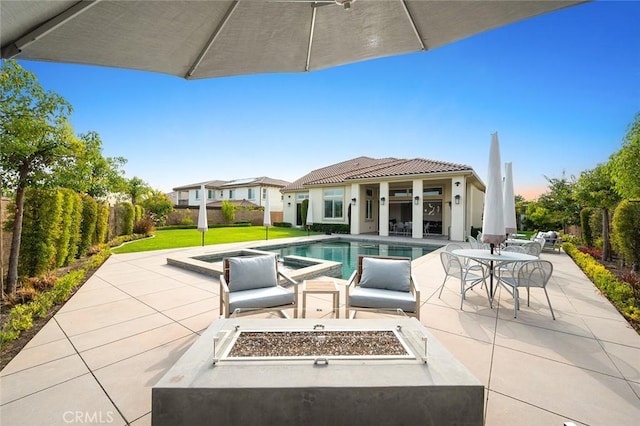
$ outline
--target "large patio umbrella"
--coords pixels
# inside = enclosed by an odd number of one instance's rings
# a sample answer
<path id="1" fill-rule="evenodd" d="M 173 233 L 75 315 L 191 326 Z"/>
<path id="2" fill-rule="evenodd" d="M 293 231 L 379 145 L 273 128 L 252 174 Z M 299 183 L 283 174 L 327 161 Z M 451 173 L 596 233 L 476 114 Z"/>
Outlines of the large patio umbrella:
<path id="1" fill-rule="evenodd" d="M 313 216 L 311 199 L 309 197 L 308 201 L 307 210 L 306 220 L 305 222 L 307 227 L 308 235 L 309 235 L 310 228 L 313 224 Z"/>
<path id="2" fill-rule="evenodd" d="M 271 219 L 270 206 L 269 197 L 269 193 L 267 190 L 265 201 L 264 212 L 263 223 L 265 227 L 266 231 L 266 238 L 268 241 L 268 230 L 270 225 L 271 227 Z"/>
<path id="3" fill-rule="evenodd" d="M 201 184 L 201 201 L 199 207 L 198 221 L 197 230 L 202 233 L 202 246 L 204 246 L 204 240 L 205 234 L 208 230 L 208 222 L 207 215 L 205 186 Z"/>
<path id="4" fill-rule="evenodd" d="M 492 139 L 490 149 L 489 161 L 483 214 L 482 237 L 482 242 L 490 245 L 492 254 L 494 248 L 506 240 L 504 218 L 501 166 L 500 152 L 497 132 L 492 134 Z"/>
<path id="5" fill-rule="evenodd" d="M 515 234 L 517 230 L 515 207 L 515 198 L 512 171 L 512 163 L 508 161 L 505 165 L 505 171 L 503 199 L 504 211 L 504 221 L 506 238 L 508 238 L 510 234 Z"/>
<path id="6" fill-rule="evenodd" d="M 86 0 L 1 0 L 0 5 L 1 58 L 9 58 L 98 65 L 158 72 L 192 79 L 258 73 L 310 71 L 379 57 L 433 49 L 484 31 L 584 2 L 580 0 L 562 1 L 442 1 L 420 0 L 250 0 L 245 1 L 215 0 L 158 1 Z"/>

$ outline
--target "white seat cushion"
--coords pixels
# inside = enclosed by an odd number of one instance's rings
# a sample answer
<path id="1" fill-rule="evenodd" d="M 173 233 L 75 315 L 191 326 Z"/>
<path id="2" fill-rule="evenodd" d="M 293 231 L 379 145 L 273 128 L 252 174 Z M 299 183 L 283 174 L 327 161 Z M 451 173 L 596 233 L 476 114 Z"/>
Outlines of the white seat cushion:
<path id="1" fill-rule="evenodd" d="M 229 312 L 233 313 L 237 309 L 265 308 L 276 307 L 295 303 L 295 297 L 294 293 L 280 286 L 267 287 L 242 291 L 229 292 Z"/>
<path id="2" fill-rule="evenodd" d="M 416 312 L 416 301 L 412 293 L 401 291 L 395 291 L 372 288 L 365 288 L 358 286 L 349 293 L 349 304 L 353 307 L 362 307 L 384 309 L 401 309 L 406 312 Z"/>

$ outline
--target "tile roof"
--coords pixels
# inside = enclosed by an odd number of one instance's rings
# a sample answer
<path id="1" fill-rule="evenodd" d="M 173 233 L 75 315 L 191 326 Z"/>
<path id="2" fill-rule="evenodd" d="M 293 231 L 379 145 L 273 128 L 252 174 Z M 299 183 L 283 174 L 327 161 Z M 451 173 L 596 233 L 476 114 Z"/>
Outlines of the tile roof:
<path id="1" fill-rule="evenodd" d="M 174 191 L 194 189 L 199 189 L 204 184 L 207 189 L 218 189 L 223 187 L 227 188 L 232 187 L 242 187 L 258 185 L 267 186 L 284 187 L 290 183 L 290 182 L 282 180 L 270 178 L 265 176 L 260 177 L 243 179 L 238 179 L 230 181 L 218 180 L 214 180 L 190 184 L 173 188 Z"/>
<path id="2" fill-rule="evenodd" d="M 329 184 L 337 184 L 352 180 L 418 175 L 465 171 L 473 171 L 470 166 L 459 164 L 418 158 L 412 159 L 405 159 L 389 158 L 375 159 L 368 157 L 359 157 L 315 170 L 281 189 L 283 192 L 303 189 L 307 186 Z"/>

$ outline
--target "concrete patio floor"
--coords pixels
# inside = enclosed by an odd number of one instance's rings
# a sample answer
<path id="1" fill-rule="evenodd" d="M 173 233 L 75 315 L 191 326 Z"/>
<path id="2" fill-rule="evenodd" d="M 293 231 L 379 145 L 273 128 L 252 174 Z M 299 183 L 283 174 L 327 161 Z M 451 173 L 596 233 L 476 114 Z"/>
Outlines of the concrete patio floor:
<path id="1" fill-rule="evenodd" d="M 485 292 L 479 288 L 469 292 L 462 311 L 457 281 L 449 279 L 440 300 L 436 293 L 445 275 L 437 251 L 413 261 L 413 271 L 422 293 L 421 323 L 485 385 L 485 424 L 490 425 L 561 425 L 565 422 L 589 425 L 637 425 L 640 418 L 640 337 L 564 253 L 543 253 L 542 258 L 552 261 L 555 269 L 548 290 L 557 320 L 552 320 L 542 289 L 532 289 L 530 308 L 523 302 L 517 318 L 513 319 L 513 300 L 507 292 L 498 290 L 493 309 L 489 308 Z M 200 254 L 223 250 L 223 245 L 187 249 L 113 255 L 0 373 L 0 424 L 5 425 L 42 425 L 87 423 L 151 425 L 151 388 L 218 316 L 218 281 L 202 275 L 166 265 L 167 254 L 176 252 Z M 307 317 L 332 317 L 330 296 L 309 295 Z M 224 245 L 228 248 L 247 247 L 255 243 Z M 344 316 L 344 296 L 342 292 L 340 300 Z M 362 312 L 357 318 L 373 317 Z"/>

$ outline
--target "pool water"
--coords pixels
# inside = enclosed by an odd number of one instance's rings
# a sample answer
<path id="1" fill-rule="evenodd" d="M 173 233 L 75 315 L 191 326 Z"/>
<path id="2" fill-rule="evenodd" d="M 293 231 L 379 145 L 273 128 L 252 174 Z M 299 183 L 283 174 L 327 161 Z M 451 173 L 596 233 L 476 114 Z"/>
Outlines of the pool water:
<path id="1" fill-rule="evenodd" d="M 289 245 L 285 247 L 269 248 L 261 248 L 261 250 L 277 253 L 280 257 L 292 255 L 315 258 L 343 263 L 343 279 L 348 279 L 356 268 L 359 255 L 373 255 L 407 257 L 414 259 L 421 257 L 439 248 L 437 246 L 415 245 L 395 245 L 372 242 L 350 241 L 332 241 L 330 242 L 320 242 L 297 245 Z"/>

